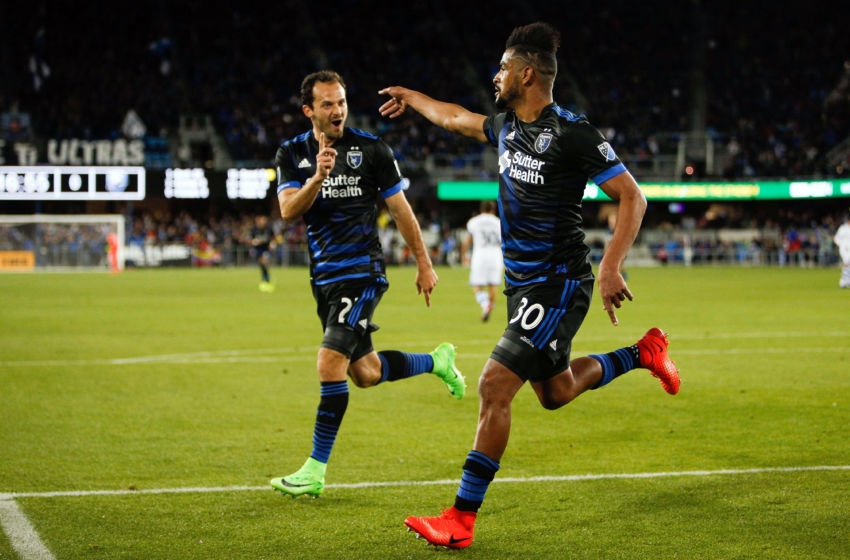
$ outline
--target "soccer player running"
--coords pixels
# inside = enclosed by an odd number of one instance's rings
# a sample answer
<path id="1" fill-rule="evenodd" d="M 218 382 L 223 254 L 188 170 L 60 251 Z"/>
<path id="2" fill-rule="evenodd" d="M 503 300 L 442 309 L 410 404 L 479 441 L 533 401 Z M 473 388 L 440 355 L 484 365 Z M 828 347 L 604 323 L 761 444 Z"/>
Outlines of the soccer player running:
<path id="1" fill-rule="evenodd" d="M 391 98 L 379 108 L 382 116 L 397 117 L 410 107 L 441 127 L 497 146 L 499 157 L 499 198 L 509 323 L 485 365 L 479 381 L 480 411 L 473 449 L 467 456 L 454 506 L 435 517 L 407 517 L 405 525 L 432 544 L 461 549 L 471 544 L 476 516 L 508 442 L 511 420 L 511 401 L 527 380 L 546 409 L 558 409 L 589 389 L 597 389 L 637 366 L 649 369 L 670 395 L 678 392 L 679 373 L 667 353 L 667 337 L 659 328 L 652 328 L 637 343 L 611 352 L 570 360 L 571 344 L 589 307 L 594 280 L 582 229 L 580 207 L 588 177 L 618 204 L 618 221 L 612 240 L 600 264 L 598 282 L 604 308 L 614 326 L 618 324 L 615 309 L 633 296 L 618 270 L 637 234 L 646 204 L 643 193 L 602 135 L 582 117 L 553 104 L 552 90 L 560 34 L 544 22 L 515 28 L 508 38 L 498 73 L 494 76 L 496 107 L 502 112 L 487 117 L 401 87 L 390 87 L 380 91 Z"/>
<path id="2" fill-rule="evenodd" d="M 271 487 L 294 497 L 305 494 L 317 497 L 322 493 L 327 463 L 348 402 L 347 374 L 357 387 L 370 387 L 384 382 L 405 379 L 424 373 L 433 373 L 445 383 L 453 397 L 460 400 L 465 394 L 465 381 L 455 364 L 455 347 L 443 342 L 431 354 L 401 352 L 396 350 L 377 352 L 372 347 L 371 333 L 379 328 L 372 322 L 373 313 L 388 285 L 376 221 L 378 196 L 383 199 L 417 262 L 416 287 L 428 306 L 438 279 L 424 245 L 419 225 L 402 191 L 402 177 L 391 150 L 382 140 L 372 134 L 344 126 L 347 114 L 345 83 L 336 72 L 322 71 L 306 76 L 301 85 L 302 111 L 312 122 L 312 129 L 281 144 L 275 160 L 279 178 L 278 195 L 282 217 L 290 223 L 302 216 L 306 224 L 310 259 L 310 279 L 324 334 L 317 360 L 320 388 L 320 399 L 314 428 L 312 453 L 302 467 L 292 474 L 270 480 Z"/>
<path id="3" fill-rule="evenodd" d="M 499 218 L 495 217 L 496 203 L 490 200 L 481 201 L 480 213 L 469 220 L 467 224 L 467 230 L 469 234 L 463 243 L 461 251 L 463 263 L 470 266 L 470 273 L 469 282 L 473 289 L 477 302 L 482 310 L 481 320 L 486 323 L 493 309 L 496 295 L 496 287 L 502 283 L 503 268 L 501 246 L 501 224 Z M 467 256 L 471 244 L 472 250 L 471 258 Z"/>
<path id="4" fill-rule="evenodd" d="M 270 293 L 274 291 L 274 286 L 271 282 L 269 272 L 269 267 L 270 252 L 275 246 L 274 233 L 266 215 L 259 215 L 255 218 L 255 222 L 251 229 L 250 235 L 251 251 L 259 266 L 261 271 L 261 282 L 258 289 L 263 292 Z"/>

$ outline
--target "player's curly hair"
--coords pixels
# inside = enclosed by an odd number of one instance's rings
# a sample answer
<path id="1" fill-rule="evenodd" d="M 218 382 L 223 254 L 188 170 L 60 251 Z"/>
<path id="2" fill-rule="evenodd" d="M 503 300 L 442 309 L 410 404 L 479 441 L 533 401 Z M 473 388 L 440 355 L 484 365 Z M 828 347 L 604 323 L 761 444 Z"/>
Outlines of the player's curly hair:
<path id="1" fill-rule="evenodd" d="M 316 82 L 327 83 L 332 83 L 337 82 L 346 90 L 345 82 L 337 72 L 330 70 L 322 70 L 310 74 L 304 78 L 301 84 L 300 93 L 302 105 L 308 106 L 312 108 L 314 99 L 313 89 Z"/>
<path id="2" fill-rule="evenodd" d="M 557 72 L 556 52 L 560 44 L 560 33 L 546 22 L 536 22 L 518 27 L 512 31 L 506 43 L 505 50 L 513 49 L 514 55 L 522 58 L 538 72 L 546 78 L 553 79 Z"/>

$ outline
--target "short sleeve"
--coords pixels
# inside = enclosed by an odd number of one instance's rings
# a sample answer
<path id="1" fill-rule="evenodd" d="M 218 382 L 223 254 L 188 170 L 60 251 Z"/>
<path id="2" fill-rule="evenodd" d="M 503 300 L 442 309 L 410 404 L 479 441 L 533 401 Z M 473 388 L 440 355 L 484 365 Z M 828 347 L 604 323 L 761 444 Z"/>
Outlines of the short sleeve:
<path id="1" fill-rule="evenodd" d="M 289 188 L 301 188 L 302 184 L 293 160 L 291 150 L 291 144 L 285 143 L 278 148 L 274 161 L 278 179 L 278 183 L 277 194 L 283 190 Z"/>
<path id="2" fill-rule="evenodd" d="M 601 133 L 594 127 L 588 123 L 580 123 L 570 129 L 569 134 L 564 135 L 565 143 L 564 148 L 566 153 L 572 156 L 581 170 L 598 186 L 611 178 L 628 171 L 616 154 L 613 148 Z"/>
<path id="3" fill-rule="evenodd" d="M 506 119 L 506 113 L 501 113 L 488 116 L 485 120 L 483 126 L 483 132 L 491 145 L 498 147 L 499 142 L 499 137 L 501 130 L 504 126 Z"/>
<path id="4" fill-rule="evenodd" d="M 375 148 L 375 175 L 376 185 L 383 198 L 387 198 L 401 191 L 403 180 L 398 163 L 391 149 L 384 141 L 379 139 L 376 143 Z"/>

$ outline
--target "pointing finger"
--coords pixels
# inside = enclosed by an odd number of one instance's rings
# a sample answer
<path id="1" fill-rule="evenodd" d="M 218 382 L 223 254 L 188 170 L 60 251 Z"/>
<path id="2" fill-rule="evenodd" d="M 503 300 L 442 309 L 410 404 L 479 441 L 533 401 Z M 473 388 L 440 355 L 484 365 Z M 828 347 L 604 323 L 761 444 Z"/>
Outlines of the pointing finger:
<path id="1" fill-rule="evenodd" d="M 320 132 L 319 145 L 319 151 L 320 153 L 324 152 L 325 148 L 325 137 L 324 132 Z"/>
<path id="2" fill-rule="evenodd" d="M 610 307 L 606 304 L 603 308 L 603 310 L 607 312 L 611 321 L 613 325 L 617 326 L 618 324 L 618 320 L 615 313 L 614 309 Z"/>

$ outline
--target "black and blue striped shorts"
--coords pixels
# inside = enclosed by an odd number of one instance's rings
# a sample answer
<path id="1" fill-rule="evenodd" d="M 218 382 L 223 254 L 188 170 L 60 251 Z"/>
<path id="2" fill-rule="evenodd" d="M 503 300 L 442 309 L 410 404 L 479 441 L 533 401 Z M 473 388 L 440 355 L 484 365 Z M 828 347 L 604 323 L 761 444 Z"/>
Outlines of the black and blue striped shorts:
<path id="1" fill-rule="evenodd" d="M 540 381 L 550 378 L 565 370 L 569 365 L 572 340 L 578 331 L 588 311 L 595 278 L 588 276 L 580 279 L 555 278 L 542 282 L 513 288 L 506 290 L 509 322 L 501 338 L 491 354 L 491 358 L 505 366 L 525 380 Z"/>
<path id="2" fill-rule="evenodd" d="M 375 276 L 361 279 L 340 281 L 313 287 L 313 293 L 317 303 L 317 312 L 321 321 L 324 333 L 322 346 L 339 352 L 349 357 L 353 362 L 372 351 L 371 333 L 379 329 L 372 321 L 372 317 L 382 296 L 388 288 L 388 282 L 384 276 Z"/>

